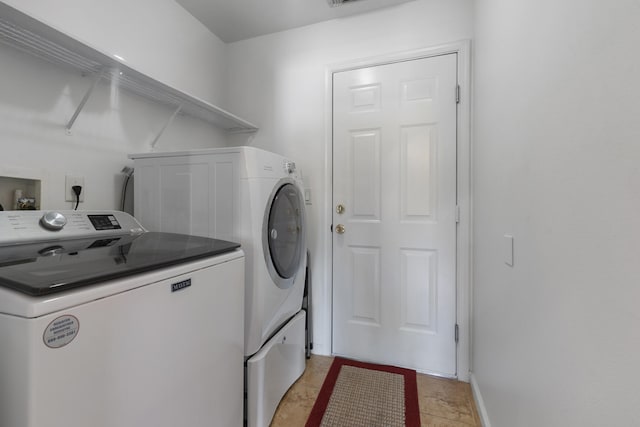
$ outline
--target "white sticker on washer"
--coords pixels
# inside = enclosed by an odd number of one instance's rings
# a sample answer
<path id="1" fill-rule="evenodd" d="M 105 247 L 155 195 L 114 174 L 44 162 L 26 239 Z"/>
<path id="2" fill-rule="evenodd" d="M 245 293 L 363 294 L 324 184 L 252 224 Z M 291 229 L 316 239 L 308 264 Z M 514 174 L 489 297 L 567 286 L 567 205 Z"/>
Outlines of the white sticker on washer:
<path id="1" fill-rule="evenodd" d="M 43 335 L 44 344 L 51 348 L 60 348 L 70 343 L 76 336 L 79 330 L 79 321 L 75 316 L 69 315 L 64 315 L 53 320 L 46 328 Z"/>

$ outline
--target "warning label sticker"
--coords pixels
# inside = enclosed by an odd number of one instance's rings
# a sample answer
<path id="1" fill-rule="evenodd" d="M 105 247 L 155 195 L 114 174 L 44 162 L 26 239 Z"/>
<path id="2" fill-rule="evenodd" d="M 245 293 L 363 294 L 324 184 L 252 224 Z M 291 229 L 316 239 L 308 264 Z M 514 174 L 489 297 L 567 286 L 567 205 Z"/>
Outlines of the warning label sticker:
<path id="1" fill-rule="evenodd" d="M 75 316 L 69 315 L 65 315 L 57 318 L 50 322 L 44 332 L 43 337 L 44 344 L 51 348 L 60 348 L 70 343 L 76 336 L 79 330 L 79 321 Z"/>

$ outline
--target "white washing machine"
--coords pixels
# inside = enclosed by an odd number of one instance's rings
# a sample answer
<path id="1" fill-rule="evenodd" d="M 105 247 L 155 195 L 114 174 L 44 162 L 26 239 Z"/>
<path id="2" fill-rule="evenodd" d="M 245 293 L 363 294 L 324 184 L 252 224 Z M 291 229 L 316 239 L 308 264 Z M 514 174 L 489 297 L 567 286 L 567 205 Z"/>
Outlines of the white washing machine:
<path id="1" fill-rule="evenodd" d="M 279 155 L 251 147 L 237 147 L 166 153 L 150 153 L 130 155 L 135 161 L 135 215 L 149 230 L 177 232 L 239 241 L 246 255 L 245 323 L 246 387 L 247 394 L 246 413 L 247 425 L 254 427 L 268 426 L 284 393 L 303 372 L 305 367 L 305 312 L 301 310 L 304 288 L 306 256 L 306 237 L 303 187 L 293 162 Z"/>
<path id="2" fill-rule="evenodd" d="M 131 216 L 122 212 L 66 211 L 62 212 L 0 211 L 0 426 L 43 427 L 93 426 L 100 427 L 178 426 L 241 425 L 243 417 L 243 344 L 244 256 L 237 243 L 193 236 L 148 232 Z"/>

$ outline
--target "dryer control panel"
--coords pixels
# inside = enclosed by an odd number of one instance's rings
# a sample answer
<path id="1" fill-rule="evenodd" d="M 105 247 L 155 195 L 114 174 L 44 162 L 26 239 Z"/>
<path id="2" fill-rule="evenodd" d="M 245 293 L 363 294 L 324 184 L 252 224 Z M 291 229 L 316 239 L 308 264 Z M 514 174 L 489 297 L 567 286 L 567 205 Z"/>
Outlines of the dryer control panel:
<path id="1" fill-rule="evenodd" d="M 284 171 L 288 174 L 293 174 L 296 170 L 296 166 L 295 162 L 287 160 L 284 160 L 283 165 L 284 167 Z"/>

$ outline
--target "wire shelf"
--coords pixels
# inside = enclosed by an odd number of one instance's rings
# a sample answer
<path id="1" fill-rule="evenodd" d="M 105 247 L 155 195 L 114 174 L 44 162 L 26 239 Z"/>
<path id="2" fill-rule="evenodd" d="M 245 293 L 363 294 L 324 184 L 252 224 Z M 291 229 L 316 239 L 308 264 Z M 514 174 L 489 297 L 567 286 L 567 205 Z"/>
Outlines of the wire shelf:
<path id="1" fill-rule="evenodd" d="M 103 78 L 109 79 L 119 87 L 155 102 L 175 108 L 180 108 L 181 113 L 204 120 L 232 133 L 253 132 L 258 130 L 257 126 L 225 110 L 162 83 L 137 71 L 98 51 L 14 9 L 5 5 L 0 7 L 0 41 L 15 48 L 57 65 L 86 74 L 95 74 L 102 73 Z M 8 14 L 11 18 L 7 19 Z"/>

